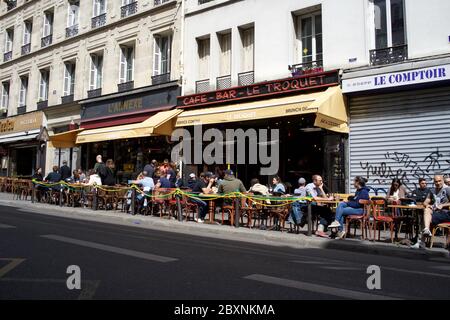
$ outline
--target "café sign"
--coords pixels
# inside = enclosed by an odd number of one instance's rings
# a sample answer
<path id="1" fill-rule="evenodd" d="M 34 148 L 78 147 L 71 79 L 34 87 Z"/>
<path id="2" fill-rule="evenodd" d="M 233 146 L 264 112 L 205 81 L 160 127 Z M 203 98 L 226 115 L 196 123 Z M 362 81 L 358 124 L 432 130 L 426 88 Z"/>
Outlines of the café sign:
<path id="1" fill-rule="evenodd" d="M 0 120 L 0 135 L 4 135 L 17 132 L 29 131 L 37 129 L 41 127 L 43 120 L 43 112 L 35 112 L 33 113 L 25 114 Z"/>
<path id="2" fill-rule="evenodd" d="M 277 96 L 285 94 L 304 91 L 319 88 L 323 88 L 339 84 L 339 80 L 338 71 L 332 71 L 315 74 L 311 74 L 295 77 L 272 81 L 260 83 L 248 86 L 239 87 L 192 95 L 181 97 L 178 98 L 178 107 L 183 108 L 235 101 L 244 100 L 254 98 L 270 96 Z"/>

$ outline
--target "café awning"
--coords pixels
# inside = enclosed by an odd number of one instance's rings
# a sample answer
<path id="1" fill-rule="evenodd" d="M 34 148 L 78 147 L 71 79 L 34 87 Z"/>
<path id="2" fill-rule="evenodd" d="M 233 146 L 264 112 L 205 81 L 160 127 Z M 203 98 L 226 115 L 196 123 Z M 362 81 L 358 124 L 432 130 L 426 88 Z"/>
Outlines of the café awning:
<path id="1" fill-rule="evenodd" d="M 76 143 L 77 135 L 85 129 L 77 129 L 75 130 L 67 131 L 62 133 L 56 134 L 49 136 L 49 140 L 51 144 L 54 148 L 72 148 L 76 146 Z"/>
<path id="2" fill-rule="evenodd" d="M 176 127 L 182 127 L 203 124 L 201 125 L 246 121 L 298 115 L 305 114 L 316 114 L 315 126 L 336 132 L 349 133 L 347 122 L 347 113 L 345 105 L 345 99 L 340 88 L 339 86 L 331 87 L 324 91 L 275 99 L 230 105 L 221 107 L 198 109 L 184 112 L 177 117 Z"/>
<path id="3" fill-rule="evenodd" d="M 77 135 L 76 143 L 78 144 L 95 142 L 112 140 L 136 138 L 160 135 L 171 135 L 176 117 L 183 111 L 181 110 L 171 110 L 169 111 L 160 112 L 152 116 L 143 122 L 132 124 L 110 127 L 88 130 L 84 131 Z"/>

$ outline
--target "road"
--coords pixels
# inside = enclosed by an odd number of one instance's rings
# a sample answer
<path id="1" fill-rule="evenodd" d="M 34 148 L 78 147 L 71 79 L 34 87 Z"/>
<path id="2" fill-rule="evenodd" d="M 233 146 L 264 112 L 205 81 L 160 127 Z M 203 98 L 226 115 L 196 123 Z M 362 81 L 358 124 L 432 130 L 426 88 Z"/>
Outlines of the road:
<path id="1" fill-rule="evenodd" d="M 172 299 L 187 300 L 224 299 L 245 300 L 363 299 L 450 299 L 450 264 L 444 259 L 435 259 L 431 261 L 406 259 L 354 253 L 346 251 L 310 249 L 297 249 L 216 239 L 150 230 L 129 226 L 121 226 L 43 215 L 23 209 L 0 206 L 0 300 L 11 299 Z M 78 266 L 81 271 L 81 289 L 68 290 L 66 281 L 69 276 L 66 272 L 70 265 Z M 367 285 L 367 268 L 372 265 L 380 266 L 380 290 L 368 290 Z"/>

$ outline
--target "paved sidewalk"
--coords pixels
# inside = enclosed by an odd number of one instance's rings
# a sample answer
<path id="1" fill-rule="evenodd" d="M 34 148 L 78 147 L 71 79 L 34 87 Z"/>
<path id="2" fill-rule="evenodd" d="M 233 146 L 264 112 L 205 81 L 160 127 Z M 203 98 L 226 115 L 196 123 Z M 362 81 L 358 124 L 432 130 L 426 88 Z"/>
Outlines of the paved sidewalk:
<path id="1" fill-rule="evenodd" d="M 174 219 L 170 220 L 151 216 L 132 216 L 119 211 L 106 211 L 102 210 L 94 211 L 90 209 L 66 207 L 37 203 L 21 200 L 13 200 L 12 194 L 0 193 L 0 205 L 23 209 L 23 211 L 67 218 L 114 224 L 149 229 L 193 235 L 214 238 L 263 244 L 274 246 L 286 246 L 296 248 L 309 248 L 343 250 L 364 253 L 415 259 L 424 259 L 449 258 L 449 252 L 443 248 L 423 249 L 413 249 L 402 245 L 367 241 L 361 241 L 357 239 L 335 240 L 321 238 L 313 236 L 308 238 L 305 234 L 294 234 L 283 232 L 244 228 L 236 228 L 228 226 L 203 224 L 192 222 L 185 222 L 181 223 Z"/>

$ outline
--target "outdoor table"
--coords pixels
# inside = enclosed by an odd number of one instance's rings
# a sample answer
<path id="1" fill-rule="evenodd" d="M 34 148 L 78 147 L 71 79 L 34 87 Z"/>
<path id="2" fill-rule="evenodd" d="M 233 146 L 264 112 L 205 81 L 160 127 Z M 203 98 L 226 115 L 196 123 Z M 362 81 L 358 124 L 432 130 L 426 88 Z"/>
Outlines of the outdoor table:
<path id="1" fill-rule="evenodd" d="M 208 204 L 208 208 L 209 220 L 205 221 L 204 222 L 204 223 L 209 224 L 217 224 L 215 221 L 215 201 L 217 197 L 217 195 L 215 194 L 199 194 L 198 196 L 201 200 L 205 200 Z"/>
<path id="2" fill-rule="evenodd" d="M 420 226 L 420 217 L 417 213 L 418 210 L 424 210 L 425 208 L 423 205 L 419 204 L 417 205 L 387 205 L 389 206 L 387 207 L 392 209 L 393 217 L 395 216 L 394 214 L 396 209 L 405 210 L 410 210 L 413 212 L 414 226 L 416 235 L 414 239 L 416 243 L 419 238 Z"/>
<path id="3" fill-rule="evenodd" d="M 344 199 L 334 200 L 328 200 L 324 199 L 322 200 L 314 200 L 308 201 L 308 219 L 307 217 L 308 224 L 308 228 L 307 235 L 310 236 L 312 235 L 312 207 L 313 203 L 324 204 L 329 206 L 333 205 L 337 205 L 343 201 L 344 201 Z"/>

